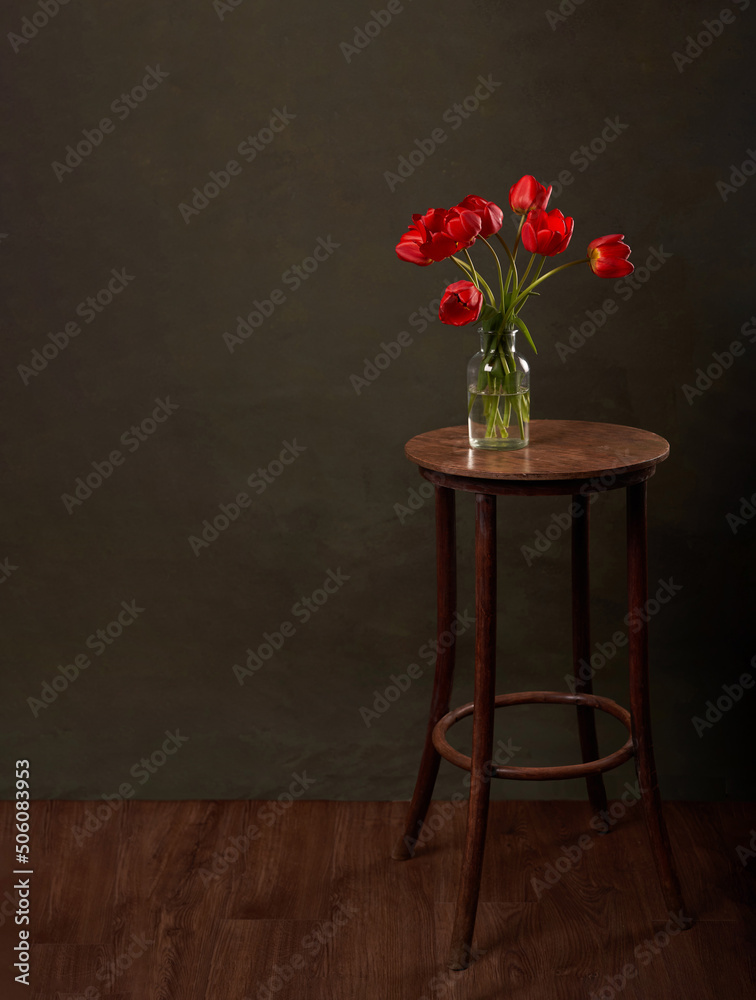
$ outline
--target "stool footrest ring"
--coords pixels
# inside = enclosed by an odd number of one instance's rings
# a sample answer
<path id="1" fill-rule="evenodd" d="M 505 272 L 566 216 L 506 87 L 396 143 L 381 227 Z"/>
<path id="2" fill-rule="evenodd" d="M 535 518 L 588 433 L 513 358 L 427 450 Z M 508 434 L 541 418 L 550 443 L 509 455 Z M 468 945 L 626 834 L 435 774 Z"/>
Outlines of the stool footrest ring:
<path id="1" fill-rule="evenodd" d="M 634 755 L 631 716 L 627 710 L 610 699 L 592 694 L 542 691 L 533 691 L 497 695 L 494 702 L 495 708 L 521 704 L 543 703 L 548 704 L 567 704 L 601 710 L 615 717 L 625 725 L 629 734 L 627 742 L 618 750 L 611 754 L 593 761 L 570 765 L 529 767 L 509 765 L 490 767 L 490 776 L 504 779 L 523 780 L 557 780 L 584 777 L 609 771 L 623 764 Z M 454 749 L 447 741 L 446 734 L 449 728 L 461 719 L 473 714 L 474 703 L 470 702 L 451 711 L 439 720 L 434 728 L 432 736 L 435 748 L 444 759 L 467 771 L 471 771 L 471 758 Z"/>

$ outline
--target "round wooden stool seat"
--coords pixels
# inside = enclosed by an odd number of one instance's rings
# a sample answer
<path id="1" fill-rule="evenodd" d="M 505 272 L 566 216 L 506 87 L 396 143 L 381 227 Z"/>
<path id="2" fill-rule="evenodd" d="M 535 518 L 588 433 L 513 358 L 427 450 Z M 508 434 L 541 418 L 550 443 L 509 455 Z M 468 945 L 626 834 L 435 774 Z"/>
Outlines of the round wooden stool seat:
<path id="1" fill-rule="evenodd" d="M 436 485 L 448 485 L 463 491 L 505 494 L 556 495 L 603 491 L 620 488 L 643 481 L 653 475 L 657 464 L 668 457 L 669 443 L 657 434 L 628 426 L 580 421 L 535 420 L 530 423 L 530 442 L 527 447 L 512 452 L 470 448 L 466 425 L 433 430 L 414 437 L 405 446 L 405 455 L 420 467 L 421 474 Z M 447 483 L 444 477 L 451 477 L 456 481 Z"/>

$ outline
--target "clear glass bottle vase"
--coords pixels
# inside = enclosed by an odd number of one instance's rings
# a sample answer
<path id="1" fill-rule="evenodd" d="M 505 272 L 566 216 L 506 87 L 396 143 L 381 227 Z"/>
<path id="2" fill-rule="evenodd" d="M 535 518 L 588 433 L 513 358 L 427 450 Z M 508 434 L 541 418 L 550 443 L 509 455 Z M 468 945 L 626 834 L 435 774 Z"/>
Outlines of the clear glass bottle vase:
<path id="1" fill-rule="evenodd" d="M 515 351 L 516 328 L 511 327 L 499 333 L 480 330 L 481 349 L 471 358 L 467 368 L 469 441 L 471 447 L 500 450 L 511 450 L 526 447 L 529 438 L 530 400 L 530 370 L 527 361 Z"/>

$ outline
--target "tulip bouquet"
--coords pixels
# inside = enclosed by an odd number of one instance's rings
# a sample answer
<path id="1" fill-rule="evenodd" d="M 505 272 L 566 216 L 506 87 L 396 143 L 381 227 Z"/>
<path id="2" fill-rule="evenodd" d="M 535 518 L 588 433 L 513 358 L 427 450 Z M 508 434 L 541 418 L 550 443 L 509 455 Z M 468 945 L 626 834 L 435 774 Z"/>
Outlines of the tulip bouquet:
<path id="1" fill-rule="evenodd" d="M 512 248 L 501 234 L 503 211 L 494 203 L 472 194 L 451 209 L 431 208 L 424 215 L 414 214 L 412 223 L 395 248 L 400 259 L 423 267 L 450 258 L 466 276 L 447 287 L 440 304 L 439 317 L 446 324 L 460 327 L 480 320 L 482 337 L 480 355 L 473 359 L 472 381 L 468 375 L 470 442 L 477 447 L 509 448 L 527 445 L 527 427 L 530 411 L 529 367 L 514 351 L 514 334 L 520 329 L 534 351 L 538 352 L 521 314 L 530 297 L 541 294 L 535 290 L 548 278 L 567 268 L 587 263 L 594 274 L 602 278 L 617 278 L 631 273 L 634 268 L 628 259 L 630 252 L 621 233 L 600 237 L 588 243 L 587 256 L 542 272 L 547 259 L 565 252 L 573 235 L 574 220 L 557 209 L 546 210 L 552 192 L 528 174 L 510 188 L 509 202 L 512 212 L 521 217 Z M 493 258 L 498 286 L 498 296 L 475 266 L 468 250 L 477 242 L 483 243 Z M 505 253 L 508 269 L 505 276 L 498 252 L 488 238 L 495 237 Z M 520 244 L 531 257 L 519 271 L 517 259 Z"/>

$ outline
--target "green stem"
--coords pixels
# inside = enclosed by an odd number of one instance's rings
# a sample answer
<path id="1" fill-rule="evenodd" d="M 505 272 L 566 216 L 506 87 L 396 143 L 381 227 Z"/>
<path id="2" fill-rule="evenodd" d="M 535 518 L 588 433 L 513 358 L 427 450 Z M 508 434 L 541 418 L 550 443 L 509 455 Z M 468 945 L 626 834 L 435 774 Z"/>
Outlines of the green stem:
<path id="1" fill-rule="evenodd" d="M 529 332 L 523 321 L 521 316 L 518 316 L 521 328 L 532 348 L 537 354 L 537 350 Z M 534 281 L 540 277 L 546 258 L 542 256 L 539 264 L 536 270 Z M 523 276 L 522 283 L 523 284 L 530 268 L 536 255 L 533 255 Z M 525 292 L 525 297 L 522 304 L 524 306 L 530 293 L 529 290 Z M 517 300 L 517 295 L 514 300 Z"/>
<path id="2" fill-rule="evenodd" d="M 498 273 L 501 297 L 501 311 L 504 312 L 505 308 L 505 298 L 504 281 L 500 261 L 492 245 L 483 237 L 479 237 L 488 248 L 493 256 L 496 263 Z"/>
<path id="3" fill-rule="evenodd" d="M 498 397 L 490 397 L 488 401 L 489 403 L 486 428 L 485 437 L 492 437 L 498 411 Z M 494 408 L 494 402 L 496 402 L 496 406 Z"/>
<path id="4" fill-rule="evenodd" d="M 534 280 L 526 290 L 519 290 L 517 295 L 513 300 L 505 317 L 505 322 L 515 314 L 518 305 L 527 298 L 527 294 L 531 292 L 536 286 L 551 276 L 570 267 L 589 262 L 589 257 L 575 261 L 573 261 L 555 268 Z"/>
<path id="5" fill-rule="evenodd" d="M 508 273 L 505 288 L 505 293 L 508 289 L 511 280 L 514 275 L 514 287 L 517 288 L 518 284 L 517 270 L 516 266 L 515 257 L 508 247 L 508 245 L 501 235 L 497 233 L 497 238 L 503 247 L 510 261 L 510 269 Z"/>
<path id="6" fill-rule="evenodd" d="M 516 368 L 514 356 L 513 352 L 510 351 L 509 356 L 512 371 L 516 373 Z"/>
<path id="7" fill-rule="evenodd" d="M 491 289 L 482 277 L 474 268 L 468 265 L 453 255 L 450 259 L 460 267 L 469 278 L 477 278 L 484 290 L 489 295 L 490 304 L 495 307 L 496 301 Z"/>
<path id="8" fill-rule="evenodd" d="M 531 269 L 533 263 L 537 255 L 533 254 L 522 276 L 520 284 L 523 285 Z M 542 258 L 541 268 L 543 266 L 543 262 L 546 258 Z"/>
<path id="9" fill-rule="evenodd" d="M 517 235 L 514 246 L 514 255 L 516 256 L 517 251 L 519 244 L 521 236 L 522 229 L 525 221 L 528 215 L 522 215 L 521 217 Z"/>
<path id="10" fill-rule="evenodd" d="M 515 371 L 514 360 L 510 358 L 512 365 L 511 373 L 500 340 L 497 345 L 497 352 L 502 364 L 505 374 L 508 375 Z"/>
<path id="11" fill-rule="evenodd" d="M 472 281 L 480 291 L 479 276 L 476 271 L 471 257 L 467 249 L 464 249 L 464 253 L 467 258 L 469 266 L 471 273 Z"/>
<path id="12" fill-rule="evenodd" d="M 523 226 L 526 216 L 521 216 L 517 234 L 512 255 L 512 262 L 516 261 L 517 252 L 521 236 Z M 511 270 L 509 275 L 508 275 L 506 287 L 508 292 L 509 288 L 510 279 L 512 276 L 512 272 Z M 516 264 L 514 268 L 515 286 L 518 286 L 517 277 Z"/>

